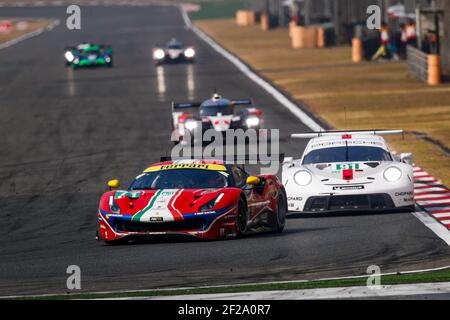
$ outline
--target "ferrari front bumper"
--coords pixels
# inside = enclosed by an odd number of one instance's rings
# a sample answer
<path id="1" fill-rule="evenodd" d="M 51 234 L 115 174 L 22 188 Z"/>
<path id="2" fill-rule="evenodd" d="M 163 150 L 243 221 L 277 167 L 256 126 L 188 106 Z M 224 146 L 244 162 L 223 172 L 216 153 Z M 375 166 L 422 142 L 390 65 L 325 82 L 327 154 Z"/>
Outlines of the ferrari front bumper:
<path id="1" fill-rule="evenodd" d="M 232 237 L 236 235 L 236 207 L 233 207 L 201 214 L 185 214 L 181 220 L 162 222 L 146 222 L 132 221 L 131 216 L 127 216 L 111 215 L 101 209 L 98 213 L 99 225 L 99 235 L 102 240 L 108 241 L 112 241 L 125 238 L 171 234 L 179 234 L 192 236 L 200 238 L 213 239 Z"/>

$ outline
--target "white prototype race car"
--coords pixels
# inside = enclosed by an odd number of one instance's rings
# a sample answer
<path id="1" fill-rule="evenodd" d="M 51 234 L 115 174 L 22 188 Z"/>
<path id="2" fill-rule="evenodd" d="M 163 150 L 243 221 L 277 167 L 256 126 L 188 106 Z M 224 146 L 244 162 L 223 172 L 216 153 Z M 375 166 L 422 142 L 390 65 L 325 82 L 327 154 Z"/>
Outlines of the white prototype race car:
<path id="1" fill-rule="evenodd" d="M 398 157 L 392 153 L 381 135 L 392 134 L 401 134 L 404 130 L 374 130 L 372 131 L 333 131 L 299 134 L 292 134 L 291 138 L 311 138 L 305 149 L 301 159 L 285 158 L 282 169 L 282 181 L 287 192 L 288 210 L 292 212 L 316 213 L 320 212 L 414 211 L 414 189 L 412 159 L 411 153 L 403 153 Z"/>

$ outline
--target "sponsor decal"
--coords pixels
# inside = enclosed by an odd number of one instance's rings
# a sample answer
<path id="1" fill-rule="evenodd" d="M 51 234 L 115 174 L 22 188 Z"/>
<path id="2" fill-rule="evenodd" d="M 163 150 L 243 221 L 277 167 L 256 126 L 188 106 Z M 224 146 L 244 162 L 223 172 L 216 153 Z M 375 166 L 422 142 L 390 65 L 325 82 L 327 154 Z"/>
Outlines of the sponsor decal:
<path id="1" fill-rule="evenodd" d="M 287 200 L 290 201 L 301 201 L 304 199 L 301 197 L 288 197 Z"/>
<path id="2" fill-rule="evenodd" d="M 364 189 L 364 186 L 362 185 L 355 185 L 353 186 L 333 186 L 332 190 L 359 190 Z"/>
<path id="3" fill-rule="evenodd" d="M 348 170 L 363 171 L 360 168 L 360 167 L 359 163 L 351 164 L 353 163 L 346 163 L 342 164 L 338 163 L 337 165 L 336 163 L 336 169 L 337 171 Z"/>
<path id="4" fill-rule="evenodd" d="M 178 164 L 174 163 L 175 164 L 162 165 L 152 166 L 144 170 L 144 172 L 153 172 L 165 170 L 182 169 L 198 169 L 209 170 L 222 171 L 226 171 L 226 167 L 223 165 L 214 164 L 210 164 L 182 163 Z"/>
<path id="5" fill-rule="evenodd" d="M 115 199 L 119 199 L 125 197 L 127 197 L 131 199 L 136 199 L 140 197 L 141 193 L 142 192 L 136 191 L 116 191 L 115 195 Z"/>
<path id="6" fill-rule="evenodd" d="M 413 191 L 410 191 L 406 192 L 397 192 L 396 191 L 395 196 L 401 196 L 399 197 L 403 196 L 407 196 L 409 195 L 409 196 L 413 195 Z"/>
<path id="7" fill-rule="evenodd" d="M 163 217 L 150 217 L 149 220 L 151 222 L 162 222 L 164 221 Z"/>

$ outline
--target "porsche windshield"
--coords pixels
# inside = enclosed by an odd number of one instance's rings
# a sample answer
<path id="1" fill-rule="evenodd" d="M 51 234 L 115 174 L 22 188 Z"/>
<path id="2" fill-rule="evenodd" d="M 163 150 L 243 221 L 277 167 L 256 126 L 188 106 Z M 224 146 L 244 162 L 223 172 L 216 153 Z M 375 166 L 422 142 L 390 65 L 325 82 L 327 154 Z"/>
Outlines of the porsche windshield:
<path id="1" fill-rule="evenodd" d="M 223 188 L 229 185 L 228 173 L 224 171 L 197 169 L 174 169 L 170 170 L 164 170 L 145 173 L 137 177 L 132 183 L 129 188 L 129 190 L 161 189 L 184 189 Z"/>
<path id="2" fill-rule="evenodd" d="M 305 156 L 303 160 L 303 164 L 327 163 L 342 162 L 353 161 L 351 162 L 374 161 L 392 161 L 392 158 L 390 154 L 382 148 L 366 146 L 344 146 L 340 147 L 326 148 L 314 150 L 310 152 Z"/>

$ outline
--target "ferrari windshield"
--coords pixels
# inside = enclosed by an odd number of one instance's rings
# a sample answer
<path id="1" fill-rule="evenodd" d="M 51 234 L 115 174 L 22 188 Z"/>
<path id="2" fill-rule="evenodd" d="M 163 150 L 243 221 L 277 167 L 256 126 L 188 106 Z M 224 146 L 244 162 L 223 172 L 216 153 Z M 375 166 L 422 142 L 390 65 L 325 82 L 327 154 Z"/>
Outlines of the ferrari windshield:
<path id="1" fill-rule="evenodd" d="M 145 173 L 137 177 L 132 183 L 129 188 L 129 190 L 162 189 L 188 189 L 221 188 L 229 186 L 228 172 L 222 171 L 197 169 L 174 169 L 170 170 L 164 170 Z"/>
<path id="2" fill-rule="evenodd" d="M 223 115 L 229 115 L 233 114 L 233 107 L 231 106 L 205 106 L 200 108 L 200 116 L 216 116 L 220 114 Z"/>
<path id="3" fill-rule="evenodd" d="M 303 160 L 303 164 L 327 163 L 342 162 L 352 161 L 352 162 L 375 161 L 392 161 L 392 157 L 387 151 L 383 149 L 378 147 L 364 146 L 344 146 L 340 147 L 325 148 L 314 150 L 305 155 Z"/>

